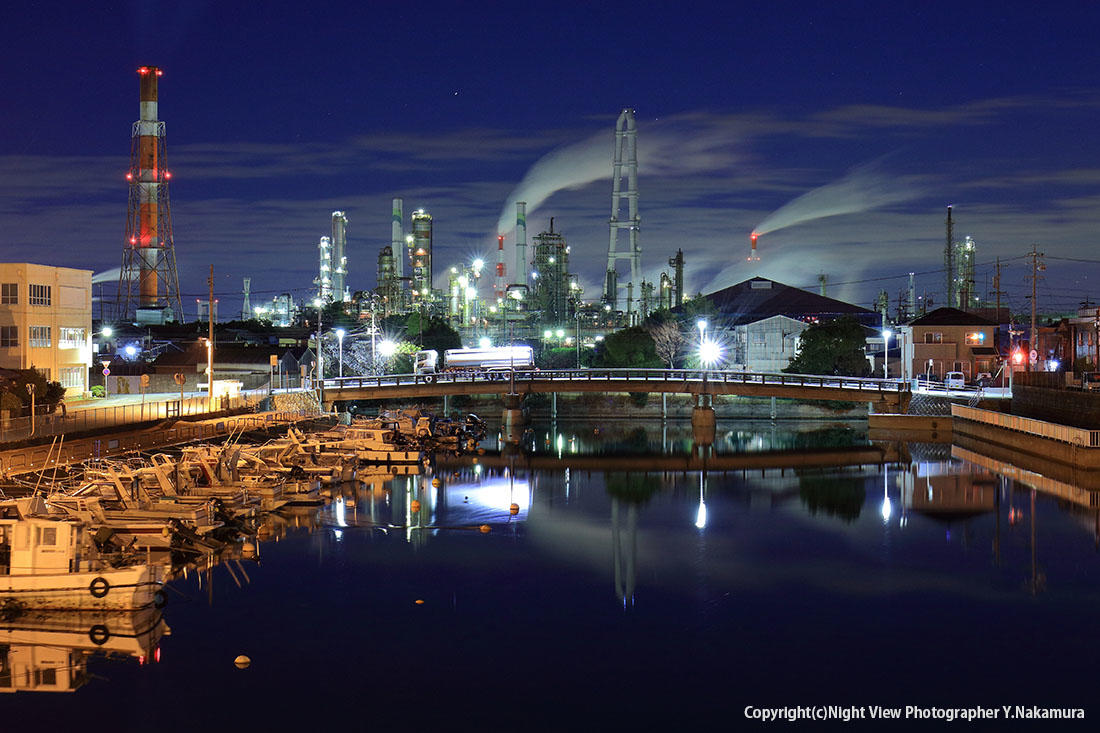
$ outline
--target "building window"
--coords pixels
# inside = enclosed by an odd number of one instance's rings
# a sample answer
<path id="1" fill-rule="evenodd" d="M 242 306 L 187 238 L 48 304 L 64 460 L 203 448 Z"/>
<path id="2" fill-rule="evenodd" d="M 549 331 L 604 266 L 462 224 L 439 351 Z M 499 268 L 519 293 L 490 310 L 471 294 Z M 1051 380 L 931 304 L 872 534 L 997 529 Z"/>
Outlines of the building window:
<path id="1" fill-rule="evenodd" d="M 924 334 L 925 338 L 924 342 L 927 344 L 937 344 L 942 343 L 942 333 L 936 332 L 929 332 Z"/>
<path id="2" fill-rule="evenodd" d="M 59 348 L 63 349 L 82 348 L 85 344 L 85 329 L 81 328 L 75 328 L 61 327 L 59 337 Z"/>
<path id="3" fill-rule="evenodd" d="M 18 283 L 3 283 L 0 287 L 0 304 L 9 305 L 18 304 Z"/>
<path id="4" fill-rule="evenodd" d="M 0 347 L 19 347 L 18 326 L 0 326 Z"/>
<path id="5" fill-rule="evenodd" d="M 84 388 L 83 375 L 86 370 L 82 367 L 62 367 L 60 370 L 60 384 L 67 389 L 72 388 Z"/>
<path id="6" fill-rule="evenodd" d="M 29 326 L 29 347 L 46 348 L 51 346 L 51 326 Z"/>
<path id="7" fill-rule="evenodd" d="M 51 286 L 47 285 L 29 284 L 29 303 L 33 306 L 51 306 Z"/>

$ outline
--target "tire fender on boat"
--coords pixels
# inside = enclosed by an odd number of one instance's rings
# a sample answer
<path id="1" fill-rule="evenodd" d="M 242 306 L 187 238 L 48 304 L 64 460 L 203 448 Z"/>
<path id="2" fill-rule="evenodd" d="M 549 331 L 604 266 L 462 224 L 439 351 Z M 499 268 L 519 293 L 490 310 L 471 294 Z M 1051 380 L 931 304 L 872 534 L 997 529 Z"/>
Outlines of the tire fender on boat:
<path id="1" fill-rule="evenodd" d="M 100 646 L 106 643 L 109 639 L 111 635 L 107 627 L 102 624 L 96 624 L 91 626 L 88 633 L 89 640 L 95 645 Z"/>
<path id="2" fill-rule="evenodd" d="M 89 591 L 93 598 L 103 598 L 109 593 L 110 585 L 108 581 L 100 575 L 99 577 L 94 578 L 89 585 Z"/>

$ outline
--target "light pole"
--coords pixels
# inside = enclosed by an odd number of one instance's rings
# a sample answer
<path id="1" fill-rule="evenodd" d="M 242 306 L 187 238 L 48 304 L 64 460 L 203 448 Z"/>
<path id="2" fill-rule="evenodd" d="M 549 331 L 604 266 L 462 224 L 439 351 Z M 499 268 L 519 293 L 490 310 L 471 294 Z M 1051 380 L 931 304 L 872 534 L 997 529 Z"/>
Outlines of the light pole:
<path id="1" fill-rule="evenodd" d="M 210 338 L 206 339 L 207 363 L 206 374 L 207 372 L 208 394 L 208 409 L 212 411 L 214 407 L 213 379 L 213 342 Z"/>
<path id="2" fill-rule="evenodd" d="M 581 313 L 579 310 L 575 313 L 576 325 L 576 331 L 575 335 L 576 345 L 576 367 L 579 371 L 580 367 L 581 344 L 580 339 L 580 325 Z"/>
<path id="3" fill-rule="evenodd" d="M 343 367 L 342 348 L 342 343 L 346 332 L 342 327 L 335 330 L 338 340 L 339 365 L 338 376 L 342 378 L 343 374 L 342 371 Z"/>
<path id="4" fill-rule="evenodd" d="M 888 379 L 888 360 L 889 340 L 893 333 L 890 329 L 883 329 L 882 334 L 884 342 L 883 367 L 884 369 L 884 379 Z"/>
<path id="5" fill-rule="evenodd" d="M 316 373 L 320 381 L 319 384 L 323 382 L 322 356 L 321 351 L 321 325 L 323 301 L 319 298 L 315 298 L 313 303 L 317 310 L 318 315 L 316 333 L 316 343 L 317 351 L 315 356 L 316 368 Z"/>

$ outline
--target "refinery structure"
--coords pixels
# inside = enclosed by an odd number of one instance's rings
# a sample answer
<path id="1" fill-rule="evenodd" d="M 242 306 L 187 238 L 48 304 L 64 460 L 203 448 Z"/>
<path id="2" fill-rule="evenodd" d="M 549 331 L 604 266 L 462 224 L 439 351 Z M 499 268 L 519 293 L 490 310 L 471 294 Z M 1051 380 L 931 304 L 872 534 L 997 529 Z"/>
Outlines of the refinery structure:
<path id="1" fill-rule="evenodd" d="M 646 280 L 642 258 L 639 183 L 638 130 L 633 108 L 622 109 L 610 136 L 610 208 L 607 255 L 601 291 L 586 298 L 578 273 L 571 268 L 570 229 L 592 226 L 592 222 L 562 221 L 559 216 L 532 223 L 530 236 L 526 201 L 515 201 L 515 228 L 496 234 L 495 263 L 479 257 L 467 262 L 448 261 L 445 234 L 449 222 L 436 220 L 426 206 L 406 207 L 404 197 L 392 197 L 389 240 L 378 248 L 349 241 L 349 218 L 345 210 L 333 210 L 325 232 L 315 240 L 316 272 L 312 285 L 273 295 L 261 286 L 252 291 L 253 277 L 243 277 L 241 320 L 257 319 L 272 326 L 308 328 L 311 335 L 320 338 L 325 317 L 361 323 L 360 334 L 382 337 L 380 323 L 391 317 L 418 315 L 421 326 L 441 319 L 457 331 L 465 346 L 539 341 L 545 346 L 578 348 L 591 347 L 607 332 L 642 324 L 652 312 L 676 310 L 686 302 L 684 249 L 666 250 L 659 259 L 667 264 L 654 282 Z M 169 203 L 164 122 L 158 116 L 158 66 L 139 67 L 139 118 L 133 125 L 125 238 L 114 320 L 142 326 L 184 322 Z M 945 305 L 966 311 L 981 306 L 975 287 L 976 244 L 971 236 L 956 237 L 952 208 L 947 208 L 944 260 Z M 926 310 L 927 298 L 918 305 L 911 277 L 908 293 L 898 297 L 898 316 L 901 322 Z M 212 273 L 209 297 L 196 299 L 199 320 L 218 320 Z M 370 267 L 349 268 L 354 259 L 375 262 L 375 287 L 356 286 L 369 275 Z M 890 299 L 884 290 L 875 302 L 885 324 Z M 748 263 L 759 262 L 756 231 L 751 234 Z M 825 295 L 826 274 L 820 275 L 821 295 Z M 361 236 L 385 240 L 382 231 Z M 299 342 L 316 349 L 316 338 Z"/>
<path id="2" fill-rule="evenodd" d="M 516 202 L 514 240 L 508 243 L 504 232 L 497 236 L 496 262 L 489 264 L 480 258 L 459 264 L 439 261 L 436 223 L 427 208 L 414 208 L 407 215 L 403 197 L 392 198 L 390 241 L 377 251 L 375 288 L 354 287 L 349 262 L 355 249 L 349 246 L 349 218 L 343 209 L 331 212 L 330 228 L 316 240 L 316 274 L 311 291 L 257 297 L 265 289 L 252 290 L 254 277 L 243 277 L 241 319 L 257 318 L 277 327 L 308 323 L 323 309 L 340 303 L 345 314 L 372 324 L 391 316 L 417 313 L 426 318 L 446 319 L 468 343 L 540 338 L 553 333 L 561 345 L 592 344 L 600 333 L 639 323 L 653 310 L 674 308 L 684 301 L 684 257 L 681 249 L 667 259 L 670 270 L 661 273 L 658 285 L 644 280 L 642 273 L 638 179 L 637 130 L 633 108 L 622 109 L 614 130 L 611 172 L 612 183 L 607 260 L 603 292 L 586 301 L 577 273 L 571 271 L 567 227 L 589 224 L 575 222 L 562 226 L 552 218 L 540 223 L 539 233 L 529 239 L 526 202 Z M 132 126 L 131 162 L 128 173 L 129 197 L 121 268 L 113 313 L 101 307 L 101 319 L 143 326 L 183 323 L 190 318 L 182 306 L 168 192 L 171 175 L 166 166 L 165 125 L 158 115 L 158 83 L 163 71 L 154 65 L 139 67 L 139 118 Z M 210 297 L 196 297 L 197 319 L 216 319 L 217 305 L 212 283 Z"/>

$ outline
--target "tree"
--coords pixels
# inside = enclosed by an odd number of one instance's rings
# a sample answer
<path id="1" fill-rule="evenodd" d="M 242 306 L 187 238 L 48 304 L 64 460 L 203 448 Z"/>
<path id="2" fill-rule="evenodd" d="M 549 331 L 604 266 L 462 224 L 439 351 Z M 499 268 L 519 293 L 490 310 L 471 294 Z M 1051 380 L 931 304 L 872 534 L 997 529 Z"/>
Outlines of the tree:
<path id="1" fill-rule="evenodd" d="M 426 317 L 422 318 L 420 313 L 413 313 L 408 316 L 406 323 L 406 339 L 411 342 L 419 344 L 423 350 L 433 349 L 441 354 L 448 349 L 462 348 L 461 338 L 457 332 L 445 319 L 438 317 Z"/>
<path id="2" fill-rule="evenodd" d="M 646 329 L 654 344 L 655 354 L 668 365 L 669 369 L 675 368 L 675 359 L 685 340 L 683 332 L 676 320 L 666 320 L 664 321 L 654 321 L 646 325 Z"/>
<path id="3" fill-rule="evenodd" d="M 850 315 L 832 321 L 812 325 L 801 333 L 798 351 L 784 372 L 807 374 L 829 374 L 849 376 L 868 376 L 871 370 L 865 354 L 866 342 L 863 327 Z"/>
<path id="4" fill-rule="evenodd" d="M 633 326 L 607 335 L 597 348 L 594 363 L 596 367 L 659 368 L 663 365 L 661 358 L 656 353 L 654 341 L 646 329 L 640 326 Z"/>
<path id="5" fill-rule="evenodd" d="M 58 403 L 64 398 L 65 389 L 58 381 L 49 381 L 38 369 L 32 368 L 22 370 L 5 370 L 5 375 L 1 389 L 22 404 L 22 411 L 29 415 L 31 399 L 30 393 L 27 389 L 27 384 L 33 384 L 35 388 L 34 400 L 36 413 L 51 413 L 55 410 Z M 12 409 L 17 402 L 6 398 L 3 402 L 6 409 Z"/>

